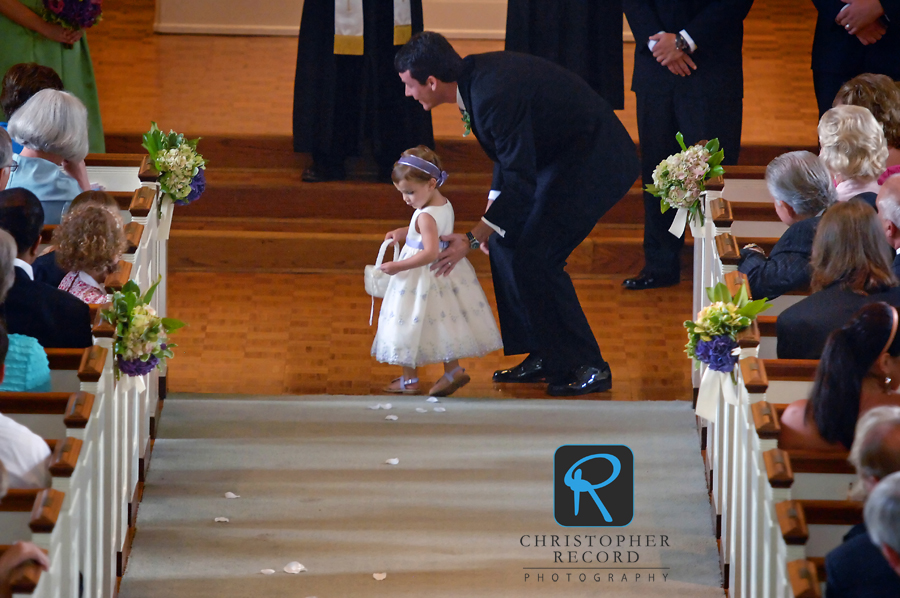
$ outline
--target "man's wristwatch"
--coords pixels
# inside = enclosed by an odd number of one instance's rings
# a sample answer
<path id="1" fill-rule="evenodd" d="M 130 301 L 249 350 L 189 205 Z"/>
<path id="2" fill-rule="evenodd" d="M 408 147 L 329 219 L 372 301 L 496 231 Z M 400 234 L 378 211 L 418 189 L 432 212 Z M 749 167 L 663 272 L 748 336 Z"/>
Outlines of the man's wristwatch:
<path id="1" fill-rule="evenodd" d="M 685 53 L 690 54 L 691 50 L 690 46 L 685 39 L 681 33 L 676 34 L 675 44 L 675 48 Z"/>
<path id="2" fill-rule="evenodd" d="M 480 243 L 474 236 L 471 232 L 466 232 L 466 236 L 469 242 L 470 249 L 477 249 L 480 247 Z"/>

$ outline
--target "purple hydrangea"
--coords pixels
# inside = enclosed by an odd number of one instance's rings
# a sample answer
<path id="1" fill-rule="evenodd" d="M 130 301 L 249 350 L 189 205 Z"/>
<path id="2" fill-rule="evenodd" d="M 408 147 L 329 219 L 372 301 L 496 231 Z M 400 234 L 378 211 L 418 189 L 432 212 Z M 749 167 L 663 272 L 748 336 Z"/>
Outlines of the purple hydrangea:
<path id="1" fill-rule="evenodd" d="M 702 362 L 708 364 L 710 368 L 716 371 L 727 373 L 731 372 L 738 360 L 738 356 L 732 354 L 732 352 L 739 344 L 729 336 L 723 335 L 714 337 L 709 341 L 698 340 L 695 351 L 697 358 Z"/>
<path id="2" fill-rule="evenodd" d="M 102 2 L 94 0 L 87 1 L 83 0 L 44 0 L 44 6 L 55 15 L 55 17 L 67 24 L 75 29 L 85 29 L 91 27 L 99 20 L 102 10 Z"/>
<path id="3" fill-rule="evenodd" d="M 156 367 L 159 362 L 159 358 L 153 355 L 145 362 L 139 359 L 129 360 L 125 360 L 122 355 L 117 355 L 119 371 L 129 376 L 141 376 L 150 373 Z"/>
<path id="4" fill-rule="evenodd" d="M 190 184 L 191 190 L 190 194 L 188 196 L 181 200 L 174 202 L 179 205 L 188 205 L 200 197 L 205 190 L 206 181 L 205 178 L 205 169 L 199 169 L 197 174 L 192 179 Z"/>

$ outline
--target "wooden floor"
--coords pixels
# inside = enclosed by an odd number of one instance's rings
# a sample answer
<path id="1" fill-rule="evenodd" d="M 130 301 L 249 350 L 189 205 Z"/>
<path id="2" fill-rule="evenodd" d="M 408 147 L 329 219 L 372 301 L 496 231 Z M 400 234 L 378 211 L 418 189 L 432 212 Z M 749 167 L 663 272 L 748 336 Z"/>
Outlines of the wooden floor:
<path id="1" fill-rule="evenodd" d="M 95 68 L 105 132 L 117 134 L 145 132 L 154 119 L 163 127 L 194 135 L 291 135 L 292 100 L 297 43 L 296 38 L 180 35 L 157 35 L 153 33 L 154 0 L 105 0 L 103 21 L 88 33 Z M 816 13 L 812 2 L 791 0 L 756 0 L 745 24 L 744 63 L 745 74 L 744 145 L 816 145 L 817 115 L 810 68 L 810 56 Z M 435 134 L 444 137 L 462 134 L 456 106 L 441 106 L 434 113 Z M 500 41 L 460 41 L 455 44 L 463 54 L 503 48 Z M 634 93 L 626 92 L 626 108 L 619 115 L 633 136 L 637 138 Z M 630 87 L 634 45 L 625 44 L 626 90 Z"/>
<path id="2" fill-rule="evenodd" d="M 400 372 L 398 368 L 377 363 L 369 354 L 376 328 L 368 326 L 370 299 L 363 290 L 362 275 L 179 273 L 170 275 L 169 312 L 190 324 L 172 336 L 178 347 L 169 372 L 170 390 L 177 392 L 255 393 L 268 394 L 374 394 Z M 603 353 L 613 370 L 613 392 L 588 397 L 602 400 L 683 399 L 691 397 L 690 364 L 683 352 L 687 337 L 680 323 L 691 313 L 690 285 L 645 292 L 622 291 L 619 280 L 576 280 L 576 288 Z M 541 385 L 505 385 L 495 388 L 490 379 L 493 370 L 513 365 L 522 359 L 496 352 L 481 359 L 462 361 L 474 380 L 455 395 L 467 397 L 545 397 Z M 419 374 L 426 384 L 432 383 L 443 373 L 440 365 L 424 367 Z M 480 281 L 496 312 L 490 278 Z"/>
<path id="3" fill-rule="evenodd" d="M 191 324 L 174 338 L 179 345 L 169 375 L 171 391 L 261 393 L 376 393 L 397 371 L 374 362 L 369 353 L 374 331 L 368 324 L 369 299 L 362 290 L 362 271 L 353 275 L 177 272 L 171 274 L 169 312 Z M 148 129 L 151 120 L 193 136 L 271 136 L 289 145 L 297 38 L 153 35 L 154 0 L 105 0 L 103 22 L 89 33 L 106 134 L 132 136 Z M 614 391 L 590 398 L 607 400 L 684 399 L 690 398 L 690 365 L 682 350 L 686 340 L 681 321 L 691 317 L 689 282 L 673 289 L 638 293 L 623 292 L 618 278 L 575 281 L 578 292 L 603 351 L 614 372 Z M 745 24 L 745 70 L 744 145 L 805 147 L 816 145 L 816 109 L 809 66 L 815 14 L 811 1 L 757 0 Z M 492 387 L 490 372 L 516 363 L 519 359 L 495 354 L 465 364 L 474 380 L 459 396 L 506 397 L 544 397 L 540 386 Z M 443 106 L 434 112 L 435 136 L 455 139 L 462 133 L 455 106 Z M 455 41 L 462 54 L 502 48 L 499 42 Z M 634 95 L 629 91 L 620 117 L 635 139 Z M 626 87 L 630 85 L 633 45 L 625 44 Z M 440 374 L 439 365 L 425 368 L 422 378 L 430 383 Z M 491 296 L 490 280 L 482 280 L 487 294 Z"/>

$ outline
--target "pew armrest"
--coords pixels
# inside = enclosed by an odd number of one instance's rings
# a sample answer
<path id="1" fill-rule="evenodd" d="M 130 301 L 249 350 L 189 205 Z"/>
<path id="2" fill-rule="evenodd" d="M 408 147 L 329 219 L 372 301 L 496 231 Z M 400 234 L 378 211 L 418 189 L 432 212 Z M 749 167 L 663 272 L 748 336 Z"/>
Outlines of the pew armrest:
<path id="1" fill-rule="evenodd" d="M 731 227 L 734 220 L 732 209 L 731 202 L 724 198 L 717 198 L 709 202 L 710 218 L 716 227 L 723 228 L 727 228 Z"/>
<path id="2" fill-rule="evenodd" d="M 66 408 L 63 421 L 67 428 L 85 428 L 89 420 L 92 410 L 95 397 L 92 394 L 80 391 L 70 394 Z"/>
<path id="3" fill-rule="evenodd" d="M 767 391 L 769 384 L 767 369 L 765 362 L 755 357 L 747 357 L 739 362 L 745 387 L 750 394 L 761 394 Z"/>
<path id="4" fill-rule="evenodd" d="M 130 280 L 133 267 L 132 263 L 125 261 L 119 261 L 116 266 L 116 270 L 112 273 L 108 275 L 104 283 L 107 293 L 113 293 L 121 290 L 124 285 Z"/>
<path id="5" fill-rule="evenodd" d="M 780 422 L 777 414 L 769 403 L 765 401 L 761 401 L 751 405 L 751 412 L 756 430 L 757 434 L 760 439 L 773 440 L 777 440 L 780 434 Z"/>
<path id="6" fill-rule="evenodd" d="M 68 437 L 63 440 L 57 442 L 55 447 L 51 456 L 49 468 L 51 475 L 55 477 L 71 477 L 79 458 L 81 449 L 83 444 L 82 440 L 72 437 Z"/>
<path id="7" fill-rule="evenodd" d="M 152 209 L 154 201 L 156 197 L 156 190 L 150 187 L 140 187 L 134 191 L 128 210 L 133 217 L 147 217 Z"/>
<path id="8" fill-rule="evenodd" d="M 94 345 L 84 350 L 78 370 L 78 377 L 81 382 L 96 382 L 100 379 L 107 356 L 107 349 L 98 345 Z"/>
<path id="9" fill-rule="evenodd" d="M 734 236 L 729 233 L 716 235 L 714 239 L 717 252 L 720 260 L 723 265 L 737 266 L 741 258 L 740 249 Z"/>
<path id="10" fill-rule="evenodd" d="M 787 571 L 794 598 L 820 598 L 821 595 L 816 567 L 813 563 L 807 560 L 796 560 L 787 563 Z"/>
<path id="11" fill-rule="evenodd" d="M 776 448 L 763 453 L 764 461 L 769 482 L 773 488 L 790 488 L 794 480 L 793 471 L 791 465 L 790 455 L 785 451 Z"/>
<path id="12" fill-rule="evenodd" d="M 12 594 L 33 594 L 39 582 L 42 571 L 41 567 L 33 561 L 28 561 L 23 563 L 11 571 L 9 578 L 9 589 Z"/>
<path id="13" fill-rule="evenodd" d="M 752 297 L 750 292 L 749 281 L 746 275 L 738 271 L 732 271 L 724 275 L 724 282 L 732 296 L 736 296 L 740 292 L 741 286 L 747 285 L 748 297 Z"/>
<path id="14" fill-rule="evenodd" d="M 791 545 L 805 545 L 809 537 L 809 533 L 804 508 L 800 501 L 789 500 L 780 502 L 775 505 L 779 527 L 783 538 L 786 544 Z"/>
<path id="15" fill-rule="evenodd" d="M 40 490 L 35 500 L 33 508 L 31 512 L 31 518 L 29 526 L 33 533 L 51 533 L 59 517 L 61 511 L 64 498 L 64 493 L 51 488 Z"/>

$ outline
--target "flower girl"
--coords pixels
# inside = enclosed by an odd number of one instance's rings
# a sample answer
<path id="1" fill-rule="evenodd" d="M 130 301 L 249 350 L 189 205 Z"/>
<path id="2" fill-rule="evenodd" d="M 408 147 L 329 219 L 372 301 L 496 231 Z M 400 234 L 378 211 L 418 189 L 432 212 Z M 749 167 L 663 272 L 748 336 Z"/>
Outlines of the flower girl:
<path id="1" fill-rule="evenodd" d="M 454 212 L 450 203 L 438 190 L 447 177 L 436 154 L 424 145 L 404 152 L 393 168 L 392 179 L 406 203 L 415 209 L 409 226 L 388 232 L 384 238 L 405 244 L 398 261 L 382 263 L 381 269 L 391 277 L 381 308 L 372 354 L 378 361 L 403 366 L 403 374 L 383 390 L 394 393 L 415 394 L 420 391 L 416 369 L 419 365 L 443 362 L 445 374 L 428 390 L 431 396 L 447 396 L 471 381 L 457 360 L 466 357 L 480 357 L 503 346 L 490 306 L 468 259 L 462 259 L 447 276 L 437 276 L 430 268 L 444 245 L 438 238 L 453 233 Z"/>

